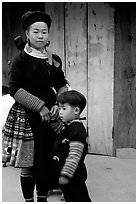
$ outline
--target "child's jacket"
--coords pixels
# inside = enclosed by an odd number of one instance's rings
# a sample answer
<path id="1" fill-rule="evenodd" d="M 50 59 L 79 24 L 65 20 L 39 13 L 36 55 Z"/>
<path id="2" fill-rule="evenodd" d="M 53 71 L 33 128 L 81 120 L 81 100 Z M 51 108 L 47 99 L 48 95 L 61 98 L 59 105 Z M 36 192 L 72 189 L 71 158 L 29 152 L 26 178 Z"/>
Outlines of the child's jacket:
<path id="1" fill-rule="evenodd" d="M 73 120 L 69 125 L 65 125 L 65 127 L 60 134 L 57 139 L 53 147 L 52 154 L 52 156 L 56 163 L 59 171 L 60 176 L 64 176 L 68 178 L 69 179 L 74 179 L 79 177 L 79 178 L 83 179 L 84 175 L 86 180 L 86 166 L 85 168 L 84 160 L 88 150 L 88 145 L 86 141 L 87 136 L 85 128 L 83 124 L 80 120 Z"/>

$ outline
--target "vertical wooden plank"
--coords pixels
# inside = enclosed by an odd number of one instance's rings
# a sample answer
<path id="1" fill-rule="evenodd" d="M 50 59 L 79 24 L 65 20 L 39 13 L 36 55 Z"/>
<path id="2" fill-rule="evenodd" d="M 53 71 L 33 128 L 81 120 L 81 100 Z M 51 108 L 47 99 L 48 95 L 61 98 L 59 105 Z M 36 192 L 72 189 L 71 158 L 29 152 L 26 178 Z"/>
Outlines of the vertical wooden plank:
<path id="1" fill-rule="evenodd" d="M 88 5 L 88 116 L 89 138 L 89 142 L 91 146 L 91 152 L 101 154 L 112 155 L 112 148 L 113 142 L 112 138 L 113 116 L 113 85 L 114 75 L 113 77 L 114 69 L 114 10 L 107 4 L 100 2 L 90 3 Z"/>
<path id="2" fill-rule="evenodd" d="M 66 3 L 65 6 L 65 36 L 66 56 L 66 76 L 70 84 L 71 88 L 76 90 L 79 91 L 84 94 L 87 99 L 87 50 L 86 21 L 86 3 L 83 3 L 73 2 L 71 3 Z M 87 116 L 87 110 L 86 107 L 82 114 L 82 116 Z"/>
<path id="3" fill-rule="evenodd" d="M 45 12 L 49 14 L 52 20 L 52 22 L 49 35 L 50 45 L 48 48 L 48 50 L 60 56 L 62 60 L 63 66 L 63 70 L 65 70 L 64 46 L 64 3 L 60 2 L 49 2 L 45 3 Z"/>
<path id="4" fill-rule="evenodd" d="M 136 148 L 136 91 L 136 35 L 136 7 L 135 3 L 125 3 L 117 5 L 119 6 L 116 8 L 115 19 L 116 23 L 115 36 L 116 41 L 115 42 L 115 77 L 114 98 L 114 145 L 115 149 L 120 148 Z M 125 10 L 123 9 L 125 4 Z"/>

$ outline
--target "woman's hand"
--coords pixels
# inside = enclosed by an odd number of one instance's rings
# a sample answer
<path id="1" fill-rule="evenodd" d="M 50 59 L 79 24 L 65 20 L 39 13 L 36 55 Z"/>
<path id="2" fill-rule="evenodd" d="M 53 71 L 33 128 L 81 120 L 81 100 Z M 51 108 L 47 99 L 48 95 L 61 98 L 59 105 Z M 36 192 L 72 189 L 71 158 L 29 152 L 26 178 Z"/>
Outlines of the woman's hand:
<path id="1" fill-rule="evenodd" d="M 42 119 L 42 121 L 49 122 L 50 118 L 50 113 L 49 109 L 45 106 L 43 106 L 39 113 Z"/>
<path id="2" fill-rule="evenodd" d="M 69 183 L 69 179 L 65 177 L 61 176 L 60 178 L 59 176 L 59 184 L 64 185 Z"/>
<path id="3" fill-rule="evenodd" d="M 50 113 L 51 113 L 52 118 L 57 118 L 59 114 L 59 110 L 58 105 L 54 105 L 51 109 Z"/>

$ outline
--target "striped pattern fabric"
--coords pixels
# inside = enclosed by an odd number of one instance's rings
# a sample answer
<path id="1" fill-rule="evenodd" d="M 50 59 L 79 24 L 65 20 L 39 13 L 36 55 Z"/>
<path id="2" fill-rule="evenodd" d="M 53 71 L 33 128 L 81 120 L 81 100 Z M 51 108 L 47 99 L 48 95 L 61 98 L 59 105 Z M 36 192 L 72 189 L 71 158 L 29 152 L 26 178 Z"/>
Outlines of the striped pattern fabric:
<path id="1" fill-rule="evenodd" d="M 62 169 L 60 174 L 62 175 L 60 176 L 66 176 L 70 178 L 72 178 L 77 168 L 83 152 L 84 146 L 84 144 L 80 142 L 76 141 L 72 141 L 71 143 L 70 141 L 69 148 L 69 154 Z"/>
<path id="2" fill-rule="evenodd" d="M 65 125 L 64 124 L 59 117 L 59 115 L 58 115 L 55 117 L 51 116 L 50 119 L 50 125 L 52 129 L 53 129 L 56 134 L 60 134 L 60 132 L 64 129 Z"/>
<path id="3" fill-rule="evenodd" d="M 44 101 L 41 100 L 37 97 L 33 95 L 25 90 L 21 88 L 15 93 L 14 98 L 17 102 L 25 107 L 34 111 L 35 111 L 39 112 L 44 105 L 45 104 Z"/>
<path id="4" fill-rule="evenodd" d="M 29 123 L 27 116 L 24 109 L 23 110 L 22 106 L 17 103 L 14 103 L 10 110 L 7 118 L 6 121 L 3 132 L 3 147 L 2 160 L 4 163 L 9 162 L 10 162 L 10 165 L 18 167 L 19 166 L 27 167 L 33 165 L 33 156 L 34 150 L 33 135 L 32 130 Z M 21 165 L 19 161 L 23 162 L 21 163 Z"/>

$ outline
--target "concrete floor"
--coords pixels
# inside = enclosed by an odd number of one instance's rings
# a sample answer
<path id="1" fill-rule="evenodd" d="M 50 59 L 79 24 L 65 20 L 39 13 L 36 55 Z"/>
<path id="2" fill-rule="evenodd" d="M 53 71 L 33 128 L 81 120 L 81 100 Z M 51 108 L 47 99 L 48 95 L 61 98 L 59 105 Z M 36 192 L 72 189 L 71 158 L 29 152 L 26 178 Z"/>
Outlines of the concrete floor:
<path id="1" fill-rule="evenodd" d="M 87 155 L 86 159 L 86 163 L 88 171 L 88 175 L 87 184 L 89 191 L 89 193 L 94 203 L 95 202 L 136 202 L 136 160 L 134 159 L 125 159 L 112 157 L 104 156 Z M 2 170 L 2 202 L 24 202 L 21 191 L 20 186 L 19 178 L 20 170 L 12 167 L 3 167 Z M 54 198 L 53 202 L 57 202 L 59 201 Z M 52 202 L 52 200 L 48 201 Z"/>
<path id="2" fill-rule="evenodd" d="M 87 183 L 89 191 L 90 194 L 94 202 L 136 202 L 136 160 L 134 159 L 122 159 L 114 157 L 88 155 L 86 158 L 86 162 L 88 169 L 88 178 Z"/>

